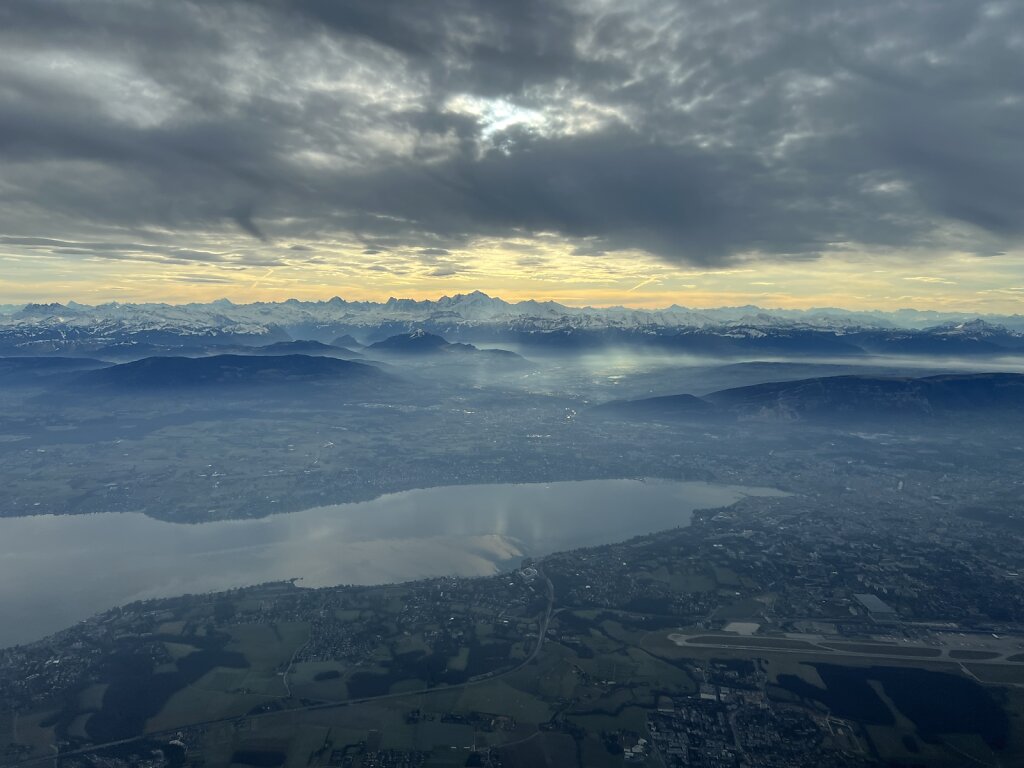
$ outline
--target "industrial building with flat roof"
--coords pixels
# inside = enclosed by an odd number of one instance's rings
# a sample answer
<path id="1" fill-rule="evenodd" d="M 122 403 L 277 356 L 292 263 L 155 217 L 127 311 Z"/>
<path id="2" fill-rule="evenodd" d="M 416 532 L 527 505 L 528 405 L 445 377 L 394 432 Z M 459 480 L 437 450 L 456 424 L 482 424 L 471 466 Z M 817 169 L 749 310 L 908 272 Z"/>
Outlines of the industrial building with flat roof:
<path id="1" fill-rule="evenodd" d="M 870 617 L 874 620 L 879 621 L 893 621 L 897 619 L 897 611 L 887 604 L 874 594 L 866 594 L 855 594 L 854 597 L 868 612 Z"/>

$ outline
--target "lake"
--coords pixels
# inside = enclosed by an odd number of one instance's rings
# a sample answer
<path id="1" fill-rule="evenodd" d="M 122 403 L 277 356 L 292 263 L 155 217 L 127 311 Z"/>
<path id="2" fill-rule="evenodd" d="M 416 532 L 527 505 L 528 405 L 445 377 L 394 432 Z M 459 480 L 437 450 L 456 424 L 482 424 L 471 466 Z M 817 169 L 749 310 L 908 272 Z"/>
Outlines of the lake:
<path id="1" fill-rule="evenodd" d="M 449 486 L 390 494 L 368 502 L 334 505 L 256 519 L 181 525 L 130 513 L 0 518 L 0 647 L 35 640 L 106 609 L 140 599 L 211 591 L 299 577 L 301 586 L 317 587 L 341 584 L 378 584 L 444 575 L 481 576 L 514 566 L 523 556 L 538 556 L 561 550 L 605 544 L 690 523 L 693 510 L 727 506 L 749 495 L 786 495 L 771 489 L 656 480 L 598 480 L 575 482 Z"/>

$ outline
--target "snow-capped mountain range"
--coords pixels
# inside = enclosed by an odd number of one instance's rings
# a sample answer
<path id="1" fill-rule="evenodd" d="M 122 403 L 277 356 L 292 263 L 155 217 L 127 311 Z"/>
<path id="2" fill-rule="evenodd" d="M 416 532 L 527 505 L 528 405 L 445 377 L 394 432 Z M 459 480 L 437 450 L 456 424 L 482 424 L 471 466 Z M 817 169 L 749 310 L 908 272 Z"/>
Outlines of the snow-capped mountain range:
<path id="1" fill-rule="evenodd" d="M 0 312 L 0 354 L 96 353 L 111 348 L 159 349 L 237 344 L 258 345 L 295 339 L 329 341 L 347 333 L 367 344 L 395 334 L 422 330 L 444 336 L 449 341 L 512 342 L 562 348 L 617 344 L 643 344 L 711 352 L 751 345 L 767 349 L 780 345 L 806 352 L 879 352 L 879 346 L 901 352 L 991 352 L 1024 350 L 1024 316 L 983 316 L 913 310 L 856 312 L 838 309 L 772 310 L 750 306 L 709 309 L 691 309 L 675 305 L 662 309 L 570 307 L 553 302 L 525 301 L 513 303 L 477 291 L 434 300 L 390 299 L 385 302 L 352 302 L 337 298 L 316 302 L 292 300 L 276 303 L 236 304 L 224 299 L 202 304 L 32 304 Z"/>

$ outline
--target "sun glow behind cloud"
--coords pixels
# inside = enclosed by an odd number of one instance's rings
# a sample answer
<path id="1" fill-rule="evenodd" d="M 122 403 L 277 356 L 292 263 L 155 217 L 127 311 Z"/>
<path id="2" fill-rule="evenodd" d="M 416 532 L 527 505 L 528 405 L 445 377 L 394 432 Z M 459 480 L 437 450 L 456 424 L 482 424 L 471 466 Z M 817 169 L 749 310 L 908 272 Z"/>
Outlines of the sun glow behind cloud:
<path id="1" fill-rule="evenodd" d="M 573 246 L 554 236 L 483 240 L 466 250 L 417 248 L 374 251 L 351 244 L 253 244 L 243 241 L 204 242 L 198 255 L 155 248 L 153 252 L 124 250 L 113 259 L 109 253 L 90 251 L 88 243 L 19 247 L 21 254 L 13 254 L 0 243 L 0 304 L 39 301 L 205 301 L 225 297 L 237 302 L 294 298 L 321 300 L 337 295 L 350 300 L 384 300 L 390 296 L 429 298 L 478 290 L 510 300 L 553 300 L 570 305 L 660 307 L 676 304 L 692 307 L 747 305 L 787 308 L 832 306 L 859 309 L 907 307 L 970 312 L 1017 313 L 1024 298 L 1024 276 L 1019 255 L 996 256 L 980 261 L 972 255 L 948 254 L 929 260 L 930 275 L 922 275 L 918 260 L 856 254 L 827 254 L 815 260 L 813 271 L 801 262 L 766 263 L 755 259 L 725 267 L 689 268 L 669 264 L 643 252 L 606 254 L 582 257 L 573 254 Z M 76 251 L 73 264 L 63 254 Z"/>
<path id="2" fill-rule="evenodd" d="M 710 4 L 647 0 L 623 4 L 592 0 L 459 0 L 331 3 L 224 0 L 171 8 L 155 0 L 111 0 L 87 10 L 70 0 L 52 0 L 53 14 L 23 0 L 0 4 L 0 303 L 48 299 L 159 299 L 430 296 L 479 289 L 509 298 L 552 298 L 572 304 L 953 307 L 970 311 L 1016 311 L 1023 283 L 1024 92 L 1005 62 L 1015 60 L 1024 13 L 1019 4 L 974 0 L 928 8 L 869 0 L 838 12 L 776 0 L 731 0 Z"/>

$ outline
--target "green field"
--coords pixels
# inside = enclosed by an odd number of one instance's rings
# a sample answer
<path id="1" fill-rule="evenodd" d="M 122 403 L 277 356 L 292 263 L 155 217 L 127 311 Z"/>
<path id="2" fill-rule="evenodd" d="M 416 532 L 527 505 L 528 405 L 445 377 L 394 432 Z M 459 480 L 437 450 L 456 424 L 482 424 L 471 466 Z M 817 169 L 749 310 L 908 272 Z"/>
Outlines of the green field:
<path id="1" fill-rule="evenodd" d="M 348 698 L 348 691 L 345 680 L 347 670 L 345 666 L 336 662 L 302 662 L 294 665 L 289 674 L 289 684 L 293 695 L 298 698 L 332 700 L 344 700 Z"/>

